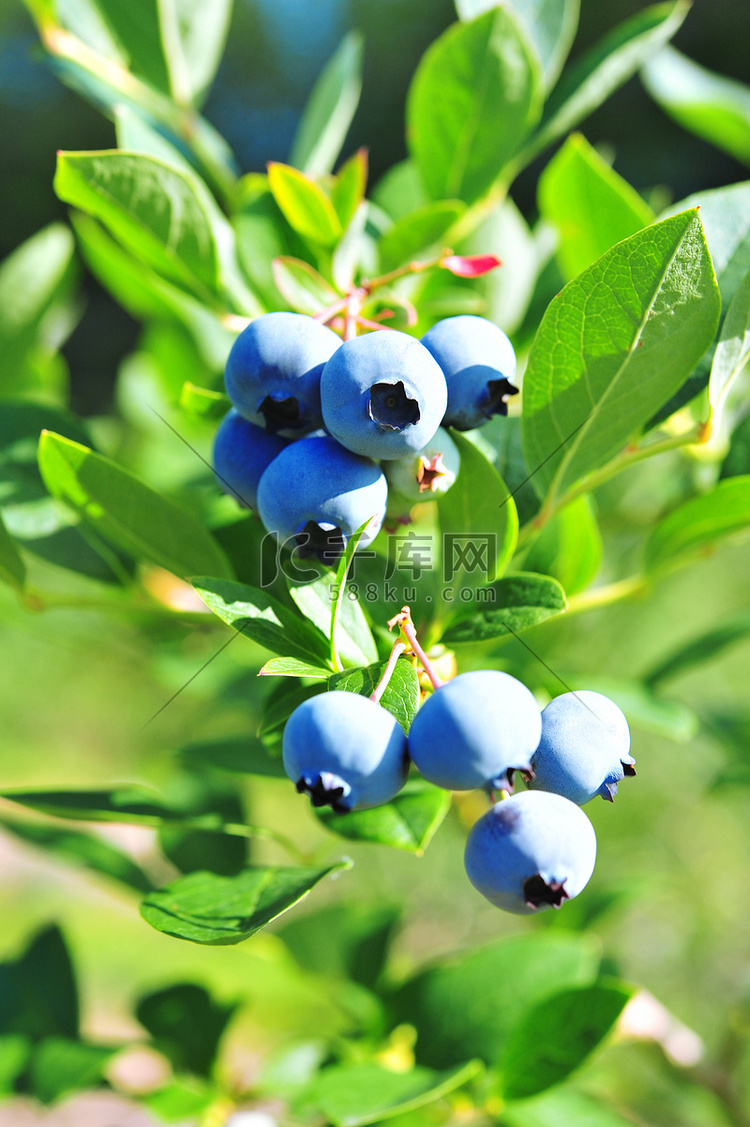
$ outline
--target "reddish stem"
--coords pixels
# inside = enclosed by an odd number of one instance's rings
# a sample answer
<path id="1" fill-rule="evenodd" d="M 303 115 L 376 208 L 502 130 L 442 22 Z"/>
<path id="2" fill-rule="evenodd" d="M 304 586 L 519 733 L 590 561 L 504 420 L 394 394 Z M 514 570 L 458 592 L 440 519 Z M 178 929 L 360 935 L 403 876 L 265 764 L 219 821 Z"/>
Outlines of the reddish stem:
<path id="1" fill-rule="evenodd" d="M 411 617 L 409 607 L 405 606 L 401 611 L 388 622 L 388 626 L 391 630 L 395 624 L 399 625 L 402 634 L 407 640 L 409 645 L 419 660 L 434 689 L 440 688 L 445 683 L 438 677 L 430 660 L 419 643 Z"/>
<path id="2" fill-rule="evenodd" d="M 394 644 L 385 669 L 379 681 L 370 697 L 371 700 L 377 703 L 379 702 L 388 685 L 398 659 L 401 654 L 404 653 L 407 647 L 405 643 L 399 640 Z"/>

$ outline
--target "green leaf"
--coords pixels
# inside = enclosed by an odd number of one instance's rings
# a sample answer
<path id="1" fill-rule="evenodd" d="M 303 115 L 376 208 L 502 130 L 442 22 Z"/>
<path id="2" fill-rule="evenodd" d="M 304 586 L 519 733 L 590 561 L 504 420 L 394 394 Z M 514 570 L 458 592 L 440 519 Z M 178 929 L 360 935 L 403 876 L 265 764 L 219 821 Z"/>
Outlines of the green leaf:
<path id="1" fill-rule="evenodd" d="M 282 656 L 325 666 L 328 662 L 329 649 L 327 637 L 310 622 L 283 605 L 264 591 L 242 584 L 206 578 L 192 579 L 195 588 L 210 610 L 226 623 L 258 644 Z"/>
<path id="2" fill-rule="evenodd" d="M 503 1095 L 509 1100 L 529 1097 L 563 1080 L 589 1056 L 609 1032 L 633 993 L 633 989 L 617 982 L 567 990 L 541 1002 L 528 1012 L 510 1033 L 500 1060 Z"/>
<path id="3" fill-rule="evenodd" d="M 666 47 L 646 63 L 641 74 L 645 87 L 661 108 L 686 129 L 729 154 L 746 165 L 750 164 L 750 86 L 706 69 L 673 48 Z"/>
<path id="4" fill-rule="evenodd" d="M 345 549 L 338 562 L 328 601 L 330 608 L 330 618 L 328 631 L 330 642 L 330 660 L 335 671 L 340 671 L 342 667 L 339 655 L 340 640 L 339 634 L 342 617 L 342 606 L 352 603 L 348 613 L 357 642 L 356 648 L 363 653 L 365 649 L 372 651 L 373 657 L 377 657 L 377 652 L 367 623 L 356 599 L 351 601 L 347 596 L 347 579 L 354 555 L 371 518 L 367 518 L 348 539 Z"/>
<path id="5" fill-rule="evenodd" d="M 480 1070 L 478 1062 L 471 1062 L 458 1069 L 443 1074 L 416 1067 L 407 1072 L 393 1072 L 374 1062 L 334 1064 L 323 1070 L 306 1094 L 309 1099 L 335 1127 L 364 1127 L 422 1107 L 443 1097 L 474 1078 Z"/>
<path id="6" fill-rule="evenodd" d="M 392 165 L 377 182 L 372 193 L 372 199 L 383 212 L 394 221 L 424 206 L 428 202 L 416 163 L 413 159 L 407 159 Z"/>
<path id="7" fill-rule="evenodd" d="M 41 1103 L 51 1103 L 67 1093 L 99 1086 L 103 1079 L 102 1072 L 105 1064 L 118 1049 L 100 1046 L 58 1037 L 52 1037 L 44 1040 L 33 1050 L 30 1066 L 30 1083 L 33 1094 Z"/>
<path id="8" fill-rule="evenodd" d="M 213 0 L 208 4 L 195 0 L 158 0 L 162 39 L 169 75 L 169 83 L 174 100 L 179 104 L 198 103 L 203 100 L 214 77 L 222 56 L 231 16 L 232 0 Z M 128 8 L 133 0 L 128 0 Z"/>
<path id="9" fill-rule="evenodd" d="M 338 593 L 340 605 L 337 620 L 336 641 L 338 653 L 345 664 L 355 666 L 371 664 L 377 660 L 377 650 L 370 629 L 359 601 L 346 588 Z M 290 595 L 302 613 L 326 635 L 330 632 L 335 580 L 326 572 L 311 583 L 290 587 Z"/>
<path id="10" fill-rule="evenodd" d="M 502 326 L 507 333 L 512 334 L 522 322 L 533 293 L 538 273 L 543 263 L 536 241 L 524 218 L 509 196 L 502 203 L 493 208 L 472 234 L 459 245 L 462 254 L 482 254 L 489 248 L 497 249 L 505 264 L 501 269 L 494 270 L 474 282 L 471 288 L 462 291 L 464 297 L 480 296 L 483 305 L 465 312 L 475 312 Z M 450 315 L 451 310 L 446 310 L 445 315 L 438 306 L 436 316 Z M 495 416 L 499 423 L 506 424 L 509 419 Z"/>
<path id="11" fill-rule="evenodd" d="M 467 209 L 461 201 L 441 200 L 428 203 L 398 219 L 381 238 L 378 244 L 381 269 L 386 272 L 411 261 L 423 253 L 428 254 L 433 248 L 442 249 L 445 234 Z"/>
<path id="12" fill-rule="evenodd" d="M 595 578 L 601 565 L 603 553 L 603 544 L 590 495 L 584 494 L 563 508 L 543 529 L 523 559 L 524 570 L 550 575 L 558 581 L 569 596 L 587 588 Z"/>
<path id="13" fill-rule="evenodd" d="M 213 1084 L 209 1085 L 196 1077 L 182 1076 L 171 1080 L 162 1088 L 141 1098 L 146 1107 L 161 1121 L 168 1123 L 179 1123 L 196 1119 L 201 1112 L 209 1108 L 216 1101 L 216 1090 Z"/>
<path id="14" fill-rule="evenodd" d="M 0 1034 L 23 1034 L 36 1041 L 49 1037 L 77 1038 L 78 1034 L 79 1016 L 78 995 L 75 974 L 64 938 L 58 927 L 52 925 L 38 933 L 18 959 L 0 964 Z"/>
<path id="15" fill-rule="evenodd" d="M 115 108 L 115 118 L 117 147 L 121 150 L 144 153 L 189 173 L 194 171 L 193 167 L 180 150 L 161 132 L 155 128 L 140 114 L 130 106 L 123 105 Z"/>
<path id="16" fill-rule="evenodd" d="M 727 308 L 744 278 L 750 270 L 750 180 L 710 191 L 697 193 L 670 209 L 669 215 L 693 207 L 700 207 L 701 218 L 720 289 L 723 307 Z"/>
<path id="17" fill-rule="evenodd" d="M 119 822 L 150 825 L 158 825 L 164 819 L 178 819 L 183 816 L 165 805 L 158 794 L 143 787 L 127 785 L 108 790 L 4 792 L 0 797 L 46 814 L 62 818 L 98 822 Z"/>
<path id="18" fill-rule="evenodd" d="M 21 1035 L 12 1034 L 8 1036 L 0 1036 L 0 1095 L 11 1095 L 15 1090 L 15 1083 L 25 1070 L 30 1056 L 31 1046 L 29 1039 Z"/>
<path id="19" fill-rule="evenodd" d="M 501 477 L 477 447 L 462 434 L 451 430 L 451 436 L 460 451 L 461 466 L 458 476 L 450 490 L 438 499 L 438 510 L 443 546 L 443 578 L 450 586 L 453 592 L 476 587 L 493 580 L 503 572 L 514 552 L 518 533 L 518 519 L 515 505 Z"/>
<path id="20" fill-rule="evenodd" d="M 708 386 L 709 401 L 714 427 L 721 431 L 725 415 L 743 411 L 746 399 L 746 387 L 736 387 L 739 378 L 750 359 L 750 273 L 748 273 L 736 292 L 725 317 L 719 341 L 714 354 Z"/>
<path id="21" fill-rule="evenodd" d="M 744 613 L 709 629 L 667 653 L 658 663 L 650 668 L 643 676 L 644 683 L 652 689 L 683 674 L 687 671 L 707 662 L 736 642 L 745 638 L 750 634 L 750 614 Z"/>
<path id="22" fill-rule="evenodd" d="M 557 229 L 559 237 L 556 252 L 565 280 L 573 278 L 617 243 L 653 222 L 655 216 L 652 210 L 631 186 L 615 172 L 579 133 L 569 137 L 544 170 L 539 181 L 538 200 L 541 215 Z"/>
<path id="23" fill-rule="evenodd" d="M 475 602 L 461 607 L 442 635 L 441 641 L 448 646 L 458 643 L 475 642 L 517 633 L 565 611 L 567 604 L 564 590 L 555 579 L 529 572 L 506 576 L 475 592 Z"/>
<path id="24" fill-rule="evenodd" d="M 367 150 L 363 148 L 353 154 L 340 168 L 330 188 L 331 198 L 343 228 L 347 229 L 364 199 L 368 172 Z"/>
<path id="25" fill-rule="evenodd" d="M 8 532 L 0 514 L 0 579 L 21 591 L 25 585 L 26 567 L 14 541 Z"/>
<path id="26" fill-rule="evenodd" d="M 694 209 L 660 222 L 616 245 L 562 290 L 547 309 L 532 346 L 523 385 L 523 437 L 526 462 L 538 495 L 559 495 L 591 471 L 606 463 L 683 383 L 714 337 L 720 311 L 720 297 L 698 211 Z"/>
<path id="27" fill-rule="evenodd" d="M 147 155 L 114 151 L 59 153 L 54 185 L 59 198 L 102 221 L 125 247 L 160 273 L 188 289 L 204 301 L 219 291 L 219 255 L 214 228 L 224 225 L 216 206 L 196 177 Z"/>
<path id="28" fill-rule="evenodd" d="M 265 663 L 258 674 L 264 676 L 268 675 L 277 676 L 312 678 L 318 680 L 327 680 L 330 675 L 330 669 L 323 668 L 294 658 L 286 657 L 272 658 Z"/>
<path id="29" fill-rule="evenodd" d="M 257 731 L 258 736 L 262 737 L 283 728 L 290 715 L 301 703 L 323 691 L 325 687 L 319 684 L 311 685 L 304 685 L 286 680 L 282 680 L 275 685 L 265 700 Z"/>
<path id="30" fill-rule="evenodd" d="M 273 279 L 277 288 L 292 310 L 313 316 L 341 298 L 340 294 L 308 263 L 290 256 L 280 256 L 273 259 L 272 266 Z"/>
<path id="31" fill-rule="evenodd" d="M 70 290 L 74 277 L 74 244 L 69 228 L 55 222 L 21 244 L 0 266 L 0 394 L 5 397 L 17 390 L 24 390 L 22 373 L 27 355 L 42 335 L 45 317 L 56 303 Z"/>
<path id="32" fill-rule="evenodd" d="M 342 226 L 331 200 L 316 182 L 291 166 L 275 162 L 268 162 L 269 187 L 278 206 L 293 230 L 313 243 L 325 247 L 331 247 L 342 235 Z"/>
<path id="33" fill-rule="evenodd" d="M 155 929 L 171 936 L 206 945 L 231 945 L 244 941 L 301 900 L 322 879 L 332 873 L 350 867 L 351 863 L 343 861 L 323 868 L 284 868 L 271 866 L 250 868 L 233 877 L 222 877 L 206 872 L 193 873 L 174 882 L 164 889 L 150 894 L 141 905 L 141 916 Z"/>
<path id="34" fill-rule="evenodd" d="M 513 16 L 503 8 L 494 8 L 470 23 L 453 25 L 431 45 L 419 64 L 410 89 L 407 106 L 407 139 L 425 187 L 432 199 L 460 199 L 472 204 L 492 187 L 540 115 L 542 92 L 541 68 Z"/>
<path id="35" fill-rule="evenodd" d="M 510 1031 L 535 1004 L 568 987 L 587 985 L 595 980 L 599 962 L 596 944 L 575 935 L 547 932 L 534 932 L 508 937 L 487 946 L 423 970 L 396 989 L 391 998 L 394 1021 L 410 1023 L 418 1029 L 415 1051 L 418 1062 L 432 1068 L 449 1068 L 470 1058 L 479 1058 L 491 1066 L 495 1064 Z"/>
<path id="36" fill-rule="evenodd" d="M 218 740 L 190 743 L 179 750 L 178 755 L 181 762 L 188 766 L 275 778 L 287 778 L 281 759 L 271 755 L 258 740 L 246 737 L 226 738 Z"/>
<path id="37" fill-rule="evenodd" d="M 169 81 L 163 49 L 160 22 L 160 4 L 150 0 L 96 0 L 97 7 L 114 37 L 114 41 L 120 48 L 121 56 L 134 72 L 165 93 L 169 93 Z M 73 5 L 67 4 L 66 9 L 69 14 Z"/>
<path id="38" fill-rule="evenodd" d="M 343 40 L 322 71 L 304 109 L 291 149 L 290 163 L 308 175 L 317 176 L 331 172 L 344 142 L 358 105 L 361 91 L 363 43 L 362 35 L 351 31 Z"/>
<path id="39" fill-rule="evenodd" d="M 40 439 L 38 455 L 41 474 L 50 493 L 64 502 L 99 533 L 139 559 L 145 558 L 181 577 L 204 572 L 211 575 L 226 576 L 231 573 L 229 563 L 217 544 L 196 517 L 153 490 L 117 464 L 77 443 L 45 430 Z"/>
<path id="40" fill-rule="evenodd" d="M 322 808 L 315 810 L 316 816 L 330 831 L 350 840 L 381 844 L 422 855 L 442 822 L 450 806 L 450 793 L 421 779 L 412 779 L 407 782 L 402 790 L 389 802 L 375 808 L 341 814 Z"/>
<path id="41" fill-rule="evenodd" d="M 332 276 L 337 287 L 342 291 L 347 291 L 353 284 L 358 271 L 367 257 L 369 245 L 372 241 L 367 230 L 371 205 L 365 202 L 359 205 L 334 252 L 331 267 Z"/>
<path id="42" fill-rule="evenodd" d="M 177 405 L 189 414 L 217 422 L 221 421 L 231 408 L 231 402 L 226 394 L 197 386 L 189 381 L 183 384 Z"/>
<path id="43" fill-rule="evenodd" d="M 525 27 L 542 62 L 547 89 L 552 89 L 572 45 L 578 23 L 579 0 L 510 0 L 509 5 Z M 499 0 L 456 0 L 456 7 L 461 20 L 471 20 L 488 9 L 498 6 Z"/>
<path id="44" fill-rule="evenodd" d="M 178 983 L 145 996 L 139 1000 L 136 1010 L 137 1019 L 151 1035 L 155 1048 L 166 1056 L 177 1073 L 188 1072 L 201 1076 L 210 1077 L 223 1033 L 237 1008 L 235 1004 L 224 1005 L 214 1000 L 203 987 L 189 983 Z"/>
<path id="45" fill-rule="evenodd" d="M 141 868 L 126 855 L 100 837 L 43 823 L 13 820 L 3 817 L 2 827 L 23 841 L 47 850 L 67 862 L 82 864 L 93 871 L 110 877 L 142 893 L 150 891 L 152 883 Z"/>
<path id="46" fill-rule="evenodd" d="M 721 482 L 710 492 L 690 499 L 664 518 L 653 530 L 646 544 L 645 555 L 647 568 L 652 571 L 697 555 L 704 554 L 721 538 L 746 530 L 750 525 L 750 475 L 727 478 Z"/>
<path id="47" fill-rule="evenodd" d="M 525 163 L 559 137 L 567 134 L 630 78 L 646 60 L 658 51 L 678 31 L 691 6 L 684 0 L 670 0 L 646 8 L 616 27 L 568 68 L 547 103 L 540 128 L 522 155 Z"/>
<path id="48" fill-rule="evenodd" d="M 411 662 L 406 657 L 400 657 L 395 665 L 387 686 L 380 700 L 381 706 L 387 709 L 398 721 L 407 733 L 420 705 L 420 693 L 418 676 Z M 379 682 L 386 668 L 386 661 L 359 668 L 333 674 L 329 677 L 328 689 L 353 692 L 369 697 Z"/>
<path id="49" fill-rule="evenodd" d="M 295 917 L 275 931 L 300 966 L 312 973 L 351 979 L 371 989 L 375 988 L 382 974 L 400 914 L 397 907 L 371 903 L 346 901 L 334 904 Z"/>
<path id="50" fill-rule="evenodd" d="M 511 1103 L 502 1113 L 502 1127 L 570 1127 L 575 1124 L 579 1127 L 632 1127 L 632 1118 L 625 1119 L 610 1107 L 581 1093 L 565 1088 L 516 1104 Z"/>

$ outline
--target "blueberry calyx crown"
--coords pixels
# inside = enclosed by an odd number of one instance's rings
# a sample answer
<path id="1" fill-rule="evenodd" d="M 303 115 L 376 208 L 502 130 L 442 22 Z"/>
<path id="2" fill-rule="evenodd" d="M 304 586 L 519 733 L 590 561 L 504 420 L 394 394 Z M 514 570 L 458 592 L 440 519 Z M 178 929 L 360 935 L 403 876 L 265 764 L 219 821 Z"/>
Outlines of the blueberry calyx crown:
<path id="1" fill-rule="evenodd" d="M 265 429 L 267 433 L 274 434 L 284 429 L 297 429 L 303 426 L 303 421 L 300 417 L 299 400 L 293 396 L 282 399 L 275 399 L 270 395 L 266 395 L 260 404 L 258 409 L 265 419 Z"/>
<path id="2" fill-rule="evenodd" d="M 410 425 L 414 425 L 420 421 L 419 403 L 407 395 L 403 382 L 399 381 L 393 384 L 384 382 L 372 384 L 368 404 L 368 413 L 371 419 L 383 429 L 401 431 Z"/>
<path id="3" fill-rule="evenodd" d="M 555 881 L 546 882 L 539 872 L 523 881 L 523 895 L 527 906 L 536 909 L 546 904 L 558 909 L 569 896 L 564 887 L 565 880 L 561 882 Z"/>
<path id="4" fill-rule="evenodd" d="M 519 389 L 506 378 L 488 380 L 487 387 L 488 397 L 482 408 L 483 414 L 488 418 L 497 415 L 507 416 L 508 411 L 507 400 L 508 396 L 518 394 Z"/>
<path id="5" fill-rule="evenodd" d="M 442 453 L 437 453 L 430 460 L 421 455 L 416 477 L 420 493 L 427 492 L 434 492 L 441 478 L 446 476 L 447 471 L 444 465 Z"/>
<path id="6" fill-rule="evenodd" d="M 300 558 L 305 559 L 314 556 L 323 564 L 330 566 L 336 563 L 345 551 L 346 541 L 340 528 L 329 525 L 321 524 L 309 519 L 295 537 L 298 546 L 297 551 Z"/>
<path id="7" fill-rule="evenodd" d="M 605 780 L 598 792 L 605 800 L 612 802 L 615 796 L 618 792 L 618 782 L 614 780 Z M 636 775 L 636 770 L 633 761 L 620 760 L 623 770 L 623 776 L 632 777 Z"/>
<path id="8" fill-rule="evenodd" d="M 349 803 L 342 801 L 348 797 L 351 791 L 350 786 L 336 775 L 330 772 L 322 772 L 316 776 L 308 775 L 300 777 L 295 784 L 298 793 L 306 793 L 310 797 L 313 807 L 318 808 L 326 806 L 330 806 L 335 813 L 348 813 L 351 807 Z"/>

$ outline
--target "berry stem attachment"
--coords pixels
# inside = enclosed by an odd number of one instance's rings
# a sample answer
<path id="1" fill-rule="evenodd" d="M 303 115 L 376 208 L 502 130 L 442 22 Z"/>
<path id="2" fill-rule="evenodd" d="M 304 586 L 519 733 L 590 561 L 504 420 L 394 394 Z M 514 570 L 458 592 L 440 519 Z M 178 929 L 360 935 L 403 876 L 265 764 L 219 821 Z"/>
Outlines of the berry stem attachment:
<path id="1" fill-rule="evenodd" d="M 406 639 L 409 648 L 415 653 L 434 689 L 440 688 L 444 683 L 438 676 L 417 638 L 415 627 L 412 621 L 409 607 L 405 606 L 398 614 L 388 621 L 388 628 L 392 629 L 395 624 L 399 625 L 402 636 Z"/>
<path id="2" fill-rule="evenodd" d="M 407 649 L 407 644 L 400 640 L 394 644 L 385 669 L 379 681 L 370 697 L 375 703 L 379 703 L 388 685 L 396 665 L 398 659 Z"/>

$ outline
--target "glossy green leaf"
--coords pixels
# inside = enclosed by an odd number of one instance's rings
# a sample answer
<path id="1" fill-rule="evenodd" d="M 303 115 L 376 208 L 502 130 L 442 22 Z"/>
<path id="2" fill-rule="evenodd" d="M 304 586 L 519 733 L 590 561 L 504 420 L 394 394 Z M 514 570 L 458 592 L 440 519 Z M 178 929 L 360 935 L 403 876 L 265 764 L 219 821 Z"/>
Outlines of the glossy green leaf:
<path id="1" fill-rule="evenodd" d="M 319 684 L 304 685 L 286 680 L 281 680 L 274 685 L 270 693 L 265 699 L 260 719 L 258 723 L 257 734 L 261 737 L 282 728 L 291 714 L 301 703 L 323 691 L 325 687 Z"/>
<path id="2" fill-rule="evenodd" d="M 97 6 L 113 35 L 131 69 L 142 78 L 165 93 L 169 93 L 170 84 L 162 42 L 160 22 L 160 4 L 154 0 L 96 0 Z M 67 8 L 69 13 L 72 5 L 68 4 Z"/>
<path id="3" fill-rule="evenodd" d="M 538 200 L 541 215 L 556 228 L 559 238 L 556 252 L 564 277 L 568 280 L 577 275 L 614 245 L 651 223 L 655 218 L 653 211 L 631 186 L 615 172 L 579 133 L 569 137 L 546 167 L 539 181 Z"/>
<path id="4" fill-rule="evenodd" d="M 451 430 L 451 436 L 458 447 L 461 458 L 461 470 L 451 489 L 438 499 L 438 509 L 443 545 L 443 578 L 454 593 L 463 589 L 472 589 L 492 581 L 504 571 L 515 549 L 518 531 L 518 518 L 514 502 L 499 474 L 475 445 L 462 434 Z"/>
<path id="5" fill-rule="evenodd" d="M 316 626 L 280 603 L 266 592 L 246 585 L 201 577 L 192 581 L 198 593 L 212 612 L 251 640 L 282 656 L 325 666 L 328 661 L 328 639 Z"/>
<path id="6" fill-rule="evenodd" d="M 331 172 L 337 159 L 356 111 L 361 93 L 363 42 L 360 33 L 350 32 L 343 40 L 322 71 L 308 100 L 292 144 L 290 163 L 308 175 L 315 176 Z"/>
<path id="7" fill-rule="evenodd" d="M 330 675 L 330 669 L 323 668 L 291 657 L 281 657 L 271 659 L 265 663 L 259 672 L 259 675 L 266 676 L 302 677 L 320 680 L 327 680 Z"/>
<path id="8" fill-rule="evenodd" d="M 431 251 L 439 252 L 443 247 L 445 234 L 467 209 L 461 201 L 441 200 L 429 203 L 402 217 L 383 235 L 378 244 L 381 269 L 386 272 L 422 256 L 428 256 Z"/>
<path id="9" fill-rule="evenodd" d="M 547 102 L 539 131 L 532 139 L 522 157 L 526 163 L 549 144 L 574 128 L 632 76 L 644 62 L 658 51 L 677 32 L 689 10 L 689 4 L 683 0 L 670 0 L 646 8 L 616 27 L 568 68 Z"/>
<path id="10" fill-rule="evenodd" d="M 495 1064 L 510 1031 L 535 1004 L 568 987 L 588 985 L 596 979 L 599 961 L 596 944 L 577 935 L 538 931 L 509 937 L 423 970 L 397 988 L 391 998 L 394 1020 L 414 1025 L 418 1032 L 415 1053 L 418 1062 L 432 1068 L 449 1068 L 470 1058 L 480 1058 L 491 1067 Z"/>
<path id="11" fill-rule="evenodd" d="M 54 188 L 60 198 L 103 222 L 126 248 L 166 277 L 182 285 L 202 299 L 210 298 L 219 289 L 219 252 L 216 241 L 216 230 L 224 222 L 207 190 L 201 187 L 197 178 L 150 156 L 114 151 L 59 153 Z"/>
<path id="12" fill-rule="evenodd" d="M 292 229 L 304 238 L 323 247 L 331 247 L 342 235 L 342 225 L 330 199 L 314 180 L 291 166 L 275 162 L 268 162 L 269 187 L 278 206 Z"/>
<path id="13" fill-rule="evenodd" d="M 118 1049 L 57 1037 L 49 1037 L 34 1048 L 30 1064 L 30 1086 L 35 1097 L 42 1103 L 51 1103 L 67 1093 L 97 1087 L 102 1083 L 104 1066 Z"/>
<path id="14" fill-rule="evenodd" d="M 450 808 L 450 793 L 421 779 L 412 779 L 407 782 L 402 790 L 389 802 L 375 808 L 342 814 L 337 814 L 327 808 L 316 809 L 315 814 L 330 831 L 350 840 L 380 844 L 422 855 Z"/>
<path id="15" fill-rule="evenodd" d="M 750 165 L 750 87 L 736 80 L 713 72 L 703 67 L 673 48 L 666 47 L 644 65 L 642 76 L 645 87 L 661 108 L 686 129 L 728 153 L 743 164 Z"/>
<path id="16" fill-rule="evenodd" d="M 360 604 L 356 598 L 352 598 L 349 589 L 345 588 L 340 595 L 337 620 L 336 641 L 338 654 L 346 665 L 358 666 L 371 664 L 377 660 L 377 650 L 368 624 Z M 330 633 L 335 583 L 331 575 L 327 572 L 311 583 L 290 587 L 290 594 L 302 613 L 325 634 Z"/>
<path id="17" fill-rule="evenodd" d="M 19 589 L 23 588 L 26 576 L 26 568 L 22 558 L 0 515 L 0 579 L 9 584 Z"/>
<path id="18" fill-rule="evenodd" d="M 563 991 L 533 1007 L 510 1033 L 500 1059 L 502 1093 L 508 1099 L 527 1098 L 561 1081 L 584 1062 L 607 1035 L 633 993 L 633 989 L 618 983 L 602 983 L 596 985 Z"/>
<path id="19" fill-rule="evenodd" d="M 273 259 L 272 272 L 276 287 L 283 296 L 292 310 L 312 316 L 339 300 L 341 295 L 308 263 L 290 256 L 280 256 Z"/>
<path id="20" fill-rule="evenodd" d="M 732 411 L 733 402 L 739 398 L 742 402 L 735 405 L 743 414 L 747 388 L 735 386 L 744 371 L 750 359 L 750 273 L 748 273 L 736 292 L 727 312 L 712 363 L 708 387 L 709 402 L 715 426 L 721 427 L 724 413 Z"/>
<path id="21" fill-rule="evenodd" d="M 624 1118 L 611 1107 L 574 1090 L 563 1088 L 522 1102 L 509 1104 L 502 1114 L 502 1127 L 571 1127 L 574 1123 L 580 1127 L 632 1127 L 632 1118 Z"/>
<path id="22" fill-rule="evenodd" d="M 206 945 L 231 945 L 244 941 L 301 900 L 322 879 L 332 873 L 350 867 L 350 862 L 340 862 L 323 868 L 302 868 L 262 867 L 248 868 L 235 877 L 223 877 L 205 872 L 192 873 L 149 895 L 141 906 L 142 917 L 155 929 L 171 936 Z"/>
<path id="23" fill-rule="evenodd" d="M 36 1041 L 50 1037 L 77 1038 L 79 1033 L 79 1011 L 78 994 L 74 970 L 64 938 L 59 928 L 53 925 L 40 931 L 16 960 L 0 963 L 0 1035 L 22 1034 Z"/>
<path id="24" fill-rule="evenodd" d="M 542 88 L 541 66 L 513 16 L 503 8 L 494 8 L 471 22 L 453 25 L 431 45 L 419 64 L 410 89 L 407 106 L 407 139 L 425 187 L 432 199 L 460 199 L 472 204 L 492 187 L 540 115 Z"/>
<path id="25" fill-rule="evenodd" d="M 237 1007 L 233 1004 L 225 1005 L 215 1001 L 203 987 L 190 983 L 178 983 L 140 998 L 136 1010 L 136 1018 L 151 1036 L 155 1048 L 166 1056 L 177 1073 L 186 1072 L 201 1076 L 210 1077 L 222 1036 Z"/>
<path id="26" fill-rule="evenodd" d="M 144 116 L 128 105 L 122 105 L 115 108 L 115 123 L 118 149 L 127 151 L 144 153 L 191 174 L 194 170 L 187 158 L 165 135 L 154 127 Z"/>
<path id="27" fill-rule="evenodd" d="M 0 266 L 0 385 L 3 397 L 23 388 L 23 379 L 19 378 L 27 353 L 37 341 L 42 330 L 44 318 L 51 308 L 69 289 L 74 277 L 74 244 L 69 228 L 55 222 L 21 244 Z"/>
<path id="28" fill-rule="evenodd" d="M 276 778 L 287 778 L 281 759 L 271 756 L 259 741 L 250 737 L 243 736 L 191 743 L 182 747 L 178 753 L 180 761 L 189 766 Z"/>
<path id="29" fill-rule="evenodd" d="M 150 890 L 153 884 L 141 868 L 126 855 L 100 837 L 41 822 L 19 821 L 2 818 L 3 829 L 12 833 L 22 841 L 46 850 L 65 861 L 84 866 L 93 871 L 112 878 L 142 893 Z"/>
<path id="30" fill-rule="evenodd" d="M 347 228 L 364 199 L 367 182 L 368 168 L 367 150 L 363 148 L 356 152 L 342 164 L 330 188 L 331 198 L 343 228 Z"/>
<path id="31" fill-rule="evenodd" d="M 714 337 L 720 311 L 720 297 L 698 210 L 691 210 L 660 222 L 616 245 L 562 290 L 547 309 L 531 349 L 523 384 L 523 439 L 526 462 L 538 494 L 561 493 L 615 455 L 629 439 L 684 382 Z"/>
<path id="32" fill-rule="evenodd" d="M 595 578 L 601 565 L 603 553 L 603 543 L 590 496 L 584 494 L 562 509 L 544 528 L 523 559 L 524 570 L 550 575 L 558 581 L 569 596 L 587 588 Z"/>
<path id="33" fill-rule="evenodd" d="M 232 9 L 232 0 L 211 0 L 209 4 L 196 0 L 158 0 L 162 39 L 169 76 L 170 88 L 175 101 L 182 104 L 200 102 L 206 94 L 221 60 L 228 31 Z M 127 5 L 131 6 L 132 0 L 127 0 Z"/>
<path id="34" fill-rule="evenodd" d="M 475 602 L 461 606 L 440 639 L 445 645 L 483 641 L 496 637 L 512 635 L 564 612 L 567 606 L 564 590 L 556 580 L 547 576 L 529 572 L 505 576 L 487 587 L 480 587 L 475 593 Z"/>
<path id="35" fill-rule="evenodd" d="M 400 657 L 397 661 L 387 686 L 380 700 L 380 704 L 395 717 L 407 733 L 420 704 L 420 693 L 418 677 L 413 665 L 406 657 Z M 331 675 L 328 684 L 328 689 L 354 692 L 369 697 L 382 677 L 387 662 L 373 664 L 363 668 L 353 669 Z"/>
<path id="36" fill-rule="evenodd" d="M 230 574 L 230 566 L 217 544 L 195 516 L 159 494 L 117 464 L 77 443 L 45 430 L 39 442 L 39 467 L 46 486 L 52 495 L 63 501 L 96 531 L 139 559 L 147 559 L 181 577 L 203 573 L 221 576 Z"/>
<path id="37" fill-rule="evenodd" d="M 548 89 L 552 88 L 558 76 L 572 44 L 578 24 L 579 0 L 510 0 L 509 5 L 525 27 L 540 58 L 544 69 L 545 83 Z M 456 7 L 461 20 L 471 20 L 490 8 L 497 7 L 499 0 L 456 0 Z"/>
<path id="38" fill-rule="evenodd" d="M 646 544 L 645 557 L 648 570 L 653 571 L 684 559 L 710 551 L 715 543 L 724 537 L 750 529 L 750 475 L 727 478 L 720 482 L 712 491 L 689 499 L 668 515 L 654 528 Z"/>
<path id="39" fill-rule="evenodd" d="M 311 1101 L 335 1127 L 362 1127 L 413 1111 L 435 1101 L 452 1092 L 475 1077 L 480 1070 L 477 1062 L 471 1062 L 451 1072 L 442 1074 L 418 1067 L 405 1072 L 394 1072 L 374 1062 L 334 1064 L 322 1071 L 306 1095 Z"/>

